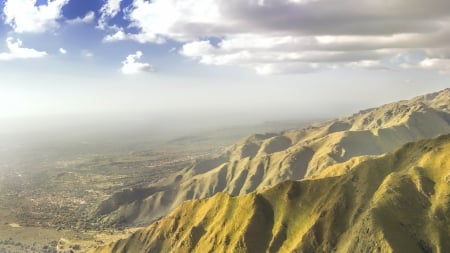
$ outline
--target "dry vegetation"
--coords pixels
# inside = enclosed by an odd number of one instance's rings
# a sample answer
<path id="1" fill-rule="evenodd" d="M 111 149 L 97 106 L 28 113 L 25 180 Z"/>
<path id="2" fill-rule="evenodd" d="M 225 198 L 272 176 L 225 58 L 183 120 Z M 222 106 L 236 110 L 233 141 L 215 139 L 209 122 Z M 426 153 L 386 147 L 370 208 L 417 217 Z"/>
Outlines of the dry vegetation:
<path id="1" fill-rule="evenodd" d="M 286 131 L 279 134 L 259 134 L 253 135 L 228 148 L 222 153 L 210 159 L 202 159 L 171 178 L 159 189 L 151 189 L 134 201 L 120 201 L 120 195 L 113 195 L 106 203 L 116 203 L 108 208 L 109 213 L 102 207 L 97 214 L 105 223 L 114 224 L 120 223 L 131 224 L 148 224 L 169 212 L 186 200 L 209 197 L 220 192 L 236 195 L 243 194 L 269 187 L 286 180 L 297 180 L 305 178 L 314 178 L 324 173 L 337 174 L 337 169 L 327 170 L 329 166 L 348 161 L 353 158 L 357 161 L 367 155 L 380 155 L 411 141 L 434 137 L 450 132 L 450 88 L 440 92 L 362 111 L 348 117 L 317 124 L 306 128 Z"/>
<path id="2" fill-rule="evenodd" d="M 32 151 L 26 159 L 11 159 L 7 156 L 1 157 L 0 176 L 0 252 L 83 252 L 122 238 L 129 238 L 98 250 L 104 252 L 145 252 L 149 250 L 160 252 L 202 252 L 206 249 L 216 252 L 361 252 L 389 252 L 406 247 L 412 252 L 444 252 L 449 249 L 444 235 L 449 231 L 447 218 L 449 214 L 448 172 L 444 176 L 441 168 L 448 168 L 449 136 L 408 145 L 397 151 L 384 156 L 382 154 L 405 143 L 450 132 L 450 88 L 441 92 L 362 111 L 349 117 L 275 134 L 259 134 L 251 136 L 228 148 L 223 147 L 234 139 L 218 132 L 208 136 L 186 136 L 144 151 L 132 151 L 113 154 L 80 153 L 56 151 L 50 155 L 41 151 Z M 214 196 L 210 199 L 186 202 L 168 216 L 165 215 L 186 200 Z M 156 220 L 151 226 L 136 233 L 130 227 L 146 226 Z M 418 212 L 411 215 L 402 215 L 409 207 Z M 299 182 L 289 181 L 303 179 Z"/>
<path id="3" fill-rule="evenodd" d="M 221 193 L 207 199 L 188 201 L 159 221 L 125 239 L 99 249 L 95 252 L 302 252 L 410 252 L 414 253 L 449 252 L 450 214 L 450 134 L 435 139 L 409 143 L 400 149 L 377 158 L 366 159 L 353 165 L 347 172 L 339 176 L 319 178 L 313 180 L 287 181 L 265 190 L 235 197 Z"/>
<path id="4" fill-rule="evenodd" d="M 199 134 L 202 138 L 194 136 L 187 136 L 169 141 L 159 141 L 155 144 L 152 139 L 139 142 L 136 146 L 128 140 L 117 140 L 122 146 L 106 151 L 101 148 L 109 143 L 75 146 L 60 142 L 40 145 L 33 144 L 25 150 L 18 150 L 19 144 L 12 142 L 10 144 L 0 143 L 0 252 L 84 252 L 90 248 L 128 236 L 135 228 L 128 228 L 118 224 L 106 223 L 93 215 L 100 202 L 119 192 L 145 188 L 171 177 L 183 168 L 188 167 L 193 161 L 217 152 L 244 134 L 254 131 L 251 127 L 237 127 Z M 260 126 L 255 129 L 279 129 L 284 124 L 276 125 Z M 289 122 L 287 127 L 295 123 Z"/>

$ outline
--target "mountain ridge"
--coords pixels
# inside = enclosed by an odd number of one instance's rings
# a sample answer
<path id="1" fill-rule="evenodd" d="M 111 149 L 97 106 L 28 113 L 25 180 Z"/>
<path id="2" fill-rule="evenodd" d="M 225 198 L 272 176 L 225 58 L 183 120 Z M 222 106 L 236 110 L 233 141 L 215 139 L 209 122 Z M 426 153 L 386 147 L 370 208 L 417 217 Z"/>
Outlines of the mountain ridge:
<path id="1" fill-rule="evenodd" d="M 384 105 L 380 107 L 363 110 L 348 117 L 344 117 L 318 124 L 306 128 L 285 131 L 278 134 L 258 134 L 250 136 L 225 150 L 222 154 L 210 159 L 197 161 L 190 167 L 185 169 L 170 181 L 158 186 L 163 190 L 150 193 L 131 203 L 121 203 L 114 195 L 99 206 L 95 213 L 96 217 L 101 217 L 106 223 L 147 224 L 165 214 L 186 200 L 209 197 L 219 192 L 225 192 L 234 195 L 244 194 L 276 184 L 286 180 L 296 180 L 304 178 L 315 178 L 323 173 L 325 169 L 336 164 L 348 161 L 354 157 L 382 154 L 411 141 L 427 138 L 450 132 L 450 88 L 439 92 L 416 97 L 412 99 Z M 104 205 L 111 206 L 109 212 L 105 212 Z"/>
<path id="2" fill-rule="evenodd" d="M 450 133 L 434 139 L 411 142 L 396 150 L 380 156 L 368 158 L 356 163 L 342 175 L 295 181 L 286 181 L 271 187 L 235 197 L 225 193 L 219 193 L 210 198 L 186 201 L 167 216 L 128 238 L 96 250 L 97 253 L 110 252 L 287 252 L 448 252 L 450 248 L 448 237 L 450 230 L 450 169 Z M 336 166 L 346 167 L 344 163 Z"/>

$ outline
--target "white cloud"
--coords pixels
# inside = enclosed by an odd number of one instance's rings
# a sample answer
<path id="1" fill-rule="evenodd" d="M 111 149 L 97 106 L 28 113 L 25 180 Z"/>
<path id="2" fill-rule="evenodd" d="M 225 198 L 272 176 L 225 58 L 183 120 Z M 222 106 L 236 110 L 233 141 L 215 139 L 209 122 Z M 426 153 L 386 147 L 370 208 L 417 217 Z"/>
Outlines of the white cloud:
<path id="1" fill-rule="evenodd" d="M 90 23 L 94 21 L 95 19 L 95 13 L 93 11 L 89 11 L 83 18 L 78 17 L 74 19 L 68 20 L 67 21 L 68 24 L 76 25 L 77 24 Z"/>
<path id="2" fill-rule="evenodd" d="M 59 25 L 57 20 L 61 18 L 62 7 L 67 4 L 69 0 L 49 0 L 47 4 L 36 6 L 37 0 L 6 0 L 3 11 L 4 15 L 5 23 L 11 26 L 16 33 L 33 32 L 38 33 L 57 28 Z"/>
<path id="3" fill-rule="evenodd" d="M 195 41 L 183 45 L 182 49 L 180 51 L 181 54 L 189 57 L 196 58 L 202 58 L 202 56 L 210 55 L 209 54 L 213 51 L 214 51 L 214 47 L 211 45 L 209 41 Z"/>
<path id="4" fill-rule="evenodd" d="M 349 63 L 349 66 L 352 67 L 358 68 L 373 69 L 381 69 L 385 70 L 389 69 L 389 68 L 382 64 L 382 62 L 378 60 L 360 60 L 362 61 L 357 61 Z"/>
<path id="5" fill-rule="evenodd" d="M 446 74 L 450 74 L 450 59 L 427 58 L 426 58 L 419 63 L 418 67 L 423 69 L 434 70 L 438 71 L 439 73 Z"/>
<path id="6" fill-rule="evenodd" d="M 202 64 L 211 65 L 234 65 L 246 67 L 254 69 L 257 73 L 265 75 L 276 74 L 305 73 L 327 69 L 335 68 L 336 64 L 340 64 L 344 67 L 362 68 L 369 69 L 388 69 L 378 60 L 390 52 L 380 51 L 364 51 L 352 52 L 329 50 L 321 50 L 319 45 L 313 46 L 307 41 L 303 41 L 299 38 L 287 37 L 262 37 L 259 39 L 255 37 L 245 35 L 242 37 L 238 36 L 234 36 L 230 39 L 225 39 L 216 46 L 213 46 L 210 41 L 196 41 L 184 44 L 178 52 L 182 55 L 197 60 Z M 301 49 L 308 47 L 308 50 Z"/>
<path id="7" fill-rule="evenodd" d="M 249 67 L 262 74 L 279 73 L 296 71 L 300 73 L 338 67 L 381 69 L 401 68 L 410 63 L 396 57 L 400 54 L 407 56 L 415 55 L 419 52 L 429 58 L 450 58 L 447 42 L 450 35 L 450 20 L 448 16 L 450 9 L 450 1 L 435 0 L 430 3 L 422 0 L 393 0 L 388 3 L 375 0 L 351 0 L 337 1 L 315 0 L 279 0 L 275 1 L 253 0 L 155 0 L 151 1 L 135 0 L 125 11 L 125 18 L 132 24 L 128 27 L 112 27 L 111 34 L 105 37 L 104 41 L 133 40 L 143 43 L 163 43 L 168 40 L 174 40 L 182 43 L 181 54 L 205 64 L 214 65 L 233 65 Z M 104 7 L 104 14 L 112 16 L 118 12 L 116 1 L 107 1 Z M 127 28 L 134 28 L 137 32 L 129 33 Z M 381 62 L 389 62 L 391 66 L 387 67 Z"/>
<path id="8" fill-rule="evenodd" d="M 131 40 L 136 41 L 140 43 L 146 43 L 150 41 L 154 43 L 160 44 L 165 42 L 165 40 L 159 37 L 152 37 L 152 35 L 146 34 L 129 34 L 125 33 L 122 29 L 117 29 L 113 27 L 112 29 L 116 30 L 116 32 L 112 34 L 107 35 L 103 38 L 103 42 L 110 42 L 126 40 Z"/>
<path id="9" fill-rule="evenodd" d="M 325 66 L 320 66 L 319 64 L 311 63 L 284 63 L 274 64 L 270 63 L 268 64 L 260 64 L 254 67 L 257 73 L 263 75 L 276 75 L 281 74 L 308 73 L 317 71 L 322 68 L 325 68 Z"/>
<path id="10" fill-rule="evenodd" d="M 185 40 L 193 37 L 186 34 L 182 29 L 178 31 L 176 27 L 177 24 L 195 23 L 208 24 L 212 25 L 216 22 L 220 21 L 217 0 L 178 0 L 174 1 L 160 0 L 149 1 L 141 0 L 135 0 L 131 6 L 127 11 L 127 19 L 131 22 L 131 26 L 140 30 L 140 33 L 132 34 L 123 33 L 122 36 L 107 36 L 106 41 L 123 40 L 134 40 L 143 43 L 151 42 L 154 43 L 162 43 L 168 38 L 175 38 L 181 40 Z M 118 11 L 116 8 L 115 1 L 107 1 L 103 7 L 102 12 L 104 17 L 114 17 Z M 104 28 L 107 20 L 106 18 L 99 20 L 99 27 Z M 111 29 L 113 30 L 117 33 L 116 29 Z"/>
<path id="11" fill-rule="evenodd" d="M 102 13 L 104 13 L 109 16 L 114 17 L 120 10 L 120 6 L 121 0 L 106 0 L 104 5 L 101 10 Z"/>
<path id="12" fill-rule="evenodd" d="M 120 5 L 122 0 L 105 0 L 105 3 L 100 10 L 101 15 L 99 20 L 98 27 L 101 29 L 106 29 L 108 28 L 108 24 L 107 24 L 109 19 L 114 17 L 119 13 L 120 9 Z"/>
<path id="13" fill-rule="evenodd" d="M 67 54 L 67 50 L 63 48 L 59 48 L 59 52 L 62 54 Z"/>
<path id="14" fill-rule="evenodd" d="M 116 33 L 105 36 L 103 40 L 105 42 L 111 42 L 116 41 L 125 40 L 127 35 L 122 31 L 124 30 L 118 30 Z"/>
<path id="15" fill-rule="evenodd" d="M 137 53 L 128 55 L 124 61 L 122 61 L 122 66 L 121 71 L 123 74 L 130 75 L 147 72 L 155 72 L 155 68 L 151 65 L 149 63 L 145 63 L 139 62 L 138 61 L 143 55 L 144 54 L 140 51 L 136 51 L 136 52 Z"/>
<path id="16" fill-rule="evenodd" d="M 38 51 L 34 49 L 22 47 L 22 41 L 18 39 L 14 41 L 14 38 L 10 37 L 9 36 L 6 40 L 7 48 L 8 48 L 8 52 L 4 52 L 0 53 L 0 60 L 5 61 L 17 59 L 18 59 L 41 58 L 46 56 L 47 54 L 46 52 L 42 51 Z"/>

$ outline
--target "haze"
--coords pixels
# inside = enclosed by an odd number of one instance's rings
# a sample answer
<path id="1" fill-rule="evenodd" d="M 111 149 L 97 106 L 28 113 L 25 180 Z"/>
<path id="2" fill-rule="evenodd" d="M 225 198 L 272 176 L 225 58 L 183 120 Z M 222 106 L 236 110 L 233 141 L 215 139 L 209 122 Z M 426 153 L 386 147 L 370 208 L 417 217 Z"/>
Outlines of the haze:
<path id="1" fill-rule="evenodd" d="M 0 29 L 0 130 L 3 134 L 60 130 L 71 135 L 84 131 L 101 133 L 113 129 L 153 128 L 182 130 L 203 129 L 267 121 L 320 119 L 346 115 L 358 110 L 442 89 L 449 86 L 448 42 L 445 38 L 449 28 L 446 12 L 450 7 L 444 0 L 433 3 L 397 0 L 386 6 L 375 1 L 345 1 L 340 3 L 325 1 L 236 1 L 224 2 L 213 0 L 189 1 L 134 1 L 100 0 L 86 2 L 78 0 L 30 1 L 7 0 L 0 3 L 2 14 Z M 267 19 L 267 17 L 283 17 L 278 19 Z"/>

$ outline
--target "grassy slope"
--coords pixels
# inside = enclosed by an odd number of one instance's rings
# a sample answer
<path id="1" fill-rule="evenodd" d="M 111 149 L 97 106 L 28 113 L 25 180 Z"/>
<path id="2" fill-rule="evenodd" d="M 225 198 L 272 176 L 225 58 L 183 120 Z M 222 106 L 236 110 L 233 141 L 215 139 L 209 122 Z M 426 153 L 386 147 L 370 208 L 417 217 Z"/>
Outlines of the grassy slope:
<path id="1" fill-rule="evenodd" d="M 450 231 L 450 135 L 445 135 L 436 139 L 409 143 L 398 150 L 379 157 L 354 162 L 350 168 L 341 169 L 344 173 L 338 176 L 298 181 L 286 181 L 268 189 L 236 197 L 221 193 L 207 199 L 187 201 L 163 219 L 136 233 L 128 239 L 119 241 L 96 252 L 334 252 L 450 252 L 450 242 L 448 238 Z"/>
<path id="2" fill-rule="evenodd" d="M 389 104 L 378 108 L 362 111 L 346 118 L 339 119 L 303 129 L 292 130 L 279 134 L 260 134 L 252 136 L 231 147 L 223 154 L 213 159 L 199 161 L 191 167 L 180 173 L 177 179 L 165 190 L 148 195 L 132 203 L 117 205 L 103 218 L 109 222 L 125 221 L 127 223 L 147 223 L 153 219 L 163 215 L 186 200 L 208 197 L 220 192 L 224 192 L 233 195 L 244 194 L 288 180 L 294 180 L 318 177 L 328 166 L 347 161 L 354 157 L 365 155 L 379 155 L 398 147 L 410 141 L 434 137 L 440 134 L 450 133 L 450 88 L 438 93 L 422 96 L 406 101 Z"/>

